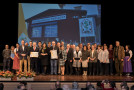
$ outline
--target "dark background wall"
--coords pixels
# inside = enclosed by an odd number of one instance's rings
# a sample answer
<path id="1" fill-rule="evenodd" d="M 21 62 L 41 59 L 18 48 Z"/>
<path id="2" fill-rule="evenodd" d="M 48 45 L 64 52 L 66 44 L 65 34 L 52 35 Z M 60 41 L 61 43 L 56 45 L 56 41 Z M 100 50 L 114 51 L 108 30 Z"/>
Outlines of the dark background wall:
<path id="1" fill-rule="evenodd" d="M 44 1 L 38 0 L 17 0 L 8 0 L 1 3 L 5 4 L 0 6 L 1 10 L 1 17 L 0 22 L 1 22 L 0 42 L 0 62 L 2 62 L 2 58 L 1 54 L 5 44 L 9 44 L 9 46 L 14 45 L 14 47 L 18 39 L 18 2 L 26 2 L 33 3 L 31 2 L 40 3 L 70 3 L 75 4 L 73 3 L 81 4 L 79 3 L 88 4 L 101 4 L 102 11 L 101 11 L 102 13 L 101 18 L 102 16 L 101 23 L 101 38 L 102 44 L 106 43 L 107 45 L 111 44 L 115 45 L 115 41 L 118 40 L 122 43 L 120 44 L 124 46 L 127 44 L 129 44 L 134 53 L 134 45 L 133 25 L 133 7 L 132 2 L 120 1 L 122 2 L 115 0 L 94 0 L 77 0 L 73 1 L 67 0 L 61 0 L 57 2 L 56 0 L 42 0 Z"/>

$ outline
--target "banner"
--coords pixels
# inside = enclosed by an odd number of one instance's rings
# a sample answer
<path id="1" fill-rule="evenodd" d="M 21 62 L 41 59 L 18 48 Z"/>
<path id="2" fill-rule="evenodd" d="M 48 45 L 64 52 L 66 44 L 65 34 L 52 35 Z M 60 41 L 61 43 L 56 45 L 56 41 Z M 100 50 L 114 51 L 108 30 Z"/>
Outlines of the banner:
<path id="1" fill-rule="evenodd" d="M 85 18 L 79 19 L 79 25 L 80 37 L 84 37 L 95 36 L 94 25 L 92 16 L 91 18 Z"/>

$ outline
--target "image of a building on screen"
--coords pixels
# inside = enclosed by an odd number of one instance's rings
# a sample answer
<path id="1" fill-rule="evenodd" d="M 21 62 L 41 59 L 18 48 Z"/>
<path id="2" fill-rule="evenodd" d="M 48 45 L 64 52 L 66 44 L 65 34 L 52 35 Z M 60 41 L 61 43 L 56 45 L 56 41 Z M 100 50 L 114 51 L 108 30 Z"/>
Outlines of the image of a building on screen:
<path id="1" fill-rule="evenodd" d="M 48 42 L 54 41 L 59 42 L 63 41 L 66 43 L 74 44 L 79 45 L 77 44 L 81 43 L 85 44 L 89 42 L 92 44 L 95 43 L 100 44 L 101 42 L 101 20 L 100 18 L 101 16 L 100 8 L 101 9 L 100 5 L 87 5 L 81 4 L 83 5 L 71 4 L 58 4 L 59 8 L 60 9 L 47 9 L 37 14 L 32 16 L 29 18 L 25 19 L 25 21 L 27 24 L 27 34 L 29 39 L 33 41 L 37 41 Z"/>

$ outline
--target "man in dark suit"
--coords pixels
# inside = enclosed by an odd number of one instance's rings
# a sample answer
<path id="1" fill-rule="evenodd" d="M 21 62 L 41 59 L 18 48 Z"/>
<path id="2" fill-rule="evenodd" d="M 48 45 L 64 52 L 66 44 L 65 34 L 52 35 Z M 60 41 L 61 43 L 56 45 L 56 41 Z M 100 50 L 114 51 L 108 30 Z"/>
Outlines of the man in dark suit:
<path id="1" fill-rule="evenodd" d="M 41 62 L 40 56 L 39 55 L 38 62 L 38 72 L 41 74 L 43 72 L 42 67 L 43 69 Z M 38 46 L 39 52 L 40 52 L 42 48 L 42 42 L 40 41 L 38 42 Z"/>
<path id="2" fill-rule="evenodd" d="M 33 42 L 31 41 L 29 42 L 28 51 L 28 57 L 27 55 L 28 63 L 28 71 L 29 73 L 31 69 L 30 68 L 30 49 L 32 48 Z"/>
<path id="3" fill-rule="evenodd" d="M 38 57 L 30 57 L 31 63 L 31 71 L 35 71 L 37 75 L 38 73 L 39 75 L 38 68 Z M 33 42 L 33 46 L 30 50 L 30 54 L 32 52 L 38 52 L 39 54 L 39 48 L 36 46 L 36 42 Z M 34 67 L 35 65 L 35 69 Z"/>
<path id="4" fill-rule="evenodd" d="M 49 53 L 48 56 L 48 62 L 49 60 L 48 64 L 47 73 L 50 74 L 51 74 L 51 62 L 50 64 L 51 57 L 51 53 Z M 48 42 L 47 46 L 48 48 L 48 52 L 50 52 L 51 44 L 51 42 Z"/>
<path id="5" fill-rule="evenodd" d="M 59 48 L 56 46 L 55 41 L 52 41 L 52 46 L 50 48 L 50 52 L 53 50 L 57 50 L 57 58 L 53 59 L 51 57 L 51 73 L 53 76 L 53 74 L 57 75 L 57 62 L 58 58 Z M 52 56 L 52 55 L 51 54 L 51 56 Z"/>
<path id="6" fill-rule="evenodd" d="M 72 75 L 73 71 L 72 65 L 73 63 L 73 50 L 74 49 L 70 48 L 70 44 L 67 44 L 67 49 L 66 50 L 67 54 L 66 67 L 66 74 L 69 75 L 69 74 Z M 70 70 L 70 74 L 69 72 Z"/>
<path id="7" fill-rule="evenodd" d="M 18 52 L 20 61 L 20 70 L 22 73 L 22 66 L 24 62 L 24 71 L 26 74 L 27 70 L 27 61 L 28 49 L 26 45 L 25 47 L 25 43 L 23 39 L 21 42 L 21 44 L 22 44 L 19 48 Z"/>

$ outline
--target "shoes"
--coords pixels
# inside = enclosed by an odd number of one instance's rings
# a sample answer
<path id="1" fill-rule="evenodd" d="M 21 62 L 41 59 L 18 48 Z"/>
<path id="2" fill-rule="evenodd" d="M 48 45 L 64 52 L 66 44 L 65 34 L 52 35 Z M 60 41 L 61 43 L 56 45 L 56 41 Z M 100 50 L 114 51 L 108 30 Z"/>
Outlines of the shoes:
<path id="1" fill-rule="evenodd" d="M 95 76 L 95 73 L 93 73 L 93 76 Z"/>
<path id="2" fill-rule="evenodd" d="M 115 74 L 115 76 L 119 76 L 119 74 Z"/>
<path id="3" fill-rule="evenodd" d="M 61 75 L 61 73 L 58 73 L 58 75 Z"/>
<path id="4" fill-rule="evenodd" d="M 47 74 L 43 73 L 41 74 L 44 76 Z"/>
<path id="5" fill-rule="evenodd" d="M 126 76 L 130 76 L 129 72 L 127 75 L 126 73 Z"/>
<path id="6" fill-rule="evenodd" d="M 83 71 L 83 76 L 87 76 L 87 71 Z"/>
<path id="7" fill-rule="evenodd" d="M 93 74 L 89 73 L 90 76 Z"/>
<path id="8" fill-rule="evenodd" d="M 38 71 L 37 73 L 36 71 L 36 75 L 39 75 Z"/>
<path id="9" fill-rule="evenodd" d="M 87 76 L 87 71 L 85 71 L 85 75 Z"/>
<path id="10" fill-rule="evenodd" d="M 61 74 L 61 76 L 64 76 L 64 74 Z"/>
<path id="11" fill-rule="evenodd" d="M 102 73 L 100 73 L 100 76 L 102 76 Z"/>
<path id="12" fill-rule="evenodd" d="M 83 71 L 83 77 L 85 75 L 85 71 Z"/>

